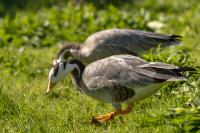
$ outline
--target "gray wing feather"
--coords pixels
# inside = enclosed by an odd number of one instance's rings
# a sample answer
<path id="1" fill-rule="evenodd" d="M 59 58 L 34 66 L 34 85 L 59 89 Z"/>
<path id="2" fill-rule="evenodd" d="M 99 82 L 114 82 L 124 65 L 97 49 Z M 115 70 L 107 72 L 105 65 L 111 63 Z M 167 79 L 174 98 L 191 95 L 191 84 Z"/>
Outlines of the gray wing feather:
<path id="1" fill-rule="evenodd" d="M 137 67 L 144 68 L 157 68 L 170 69 L 178 69 L 178 67 L 173 65 L 168 64 L 160 62 L 151 62 L 147 64 L 140 65 Z"/>
<path id="2" fill-rule="evenodd" d="M 156 67 L 150 68 L 145 67 L 147 68 L 138 68 L 136 67 L 132 70 L 136 72 L 137 72 L 137 73 L 151 78 L 155 80 L 156 80 L 156 79 L 161 81 L 165 81 L 173 79 L 179 79 L 180 76 L 179 76 L 173 71 L 169 69 L 162 69 L 158 68 L 158 70 Z"/>
<path id="3" fill-rule="evenodd" d="M 90 95 L 93 96 L 98 99 L 103 100 L 109 101 L 112 102 L 122 102 L 134 96 L 135 94 L 134 90 L 132 89 L 130 89 L 125 86 L 121 85 L 118 81 L 112 80 L 108 80 L 107 78 L 103 77 L 99 76 L 101 77 L 95 77 L 86 82 L 88 88 L 90 89 Z"/>
<path id="4" fill-rule="evenodd" d="M 162 82 L 166 80 L 173 79 L 171 78 L 175 79 L 175 78 L 179 79 L 180 76 L 174 70 L 179 69 L 176 66 L 164 63 L 158 62 L 151 62 L 149 63 L 141 59 L 141 58 L 129 55 L 117 55 L 115 56 L 111 56 L 110 59 L 116 60 L 121 63 L 123 62 L 124 63 L 122 67 L 121 66 L 121 70 L 124 70 L 124 73 L 122 71 L 122 74 L 130 74 L 135 75 L 131 77 L 131 79 L 135 79 L 138 77 L 142 78 L 143 81 L 149 81 L 144 79 L 152 79 L 153 82 Z M 114 70 L 116 73 L 115 67 L 113 66 L 111 66 L 109 70 Z M 111 74 L 114 71 L 110 71 Z M 116 63 L 119 67 L 120 65 Z M 124 76 L 125 79 L 127 75 Z M 128 72 L 125 71 L 129 70 L 128 71 Z"/>
<path id="5" fill-rule="evenodd" d="M 85 69 L 82 76 L 82 80 L 85 86 L 86 87 L 82 88 L 87 95 L 102 101 L 109 102 L 122 102 L 133 98 L 137 99 L 140 95 L 144 97 L 154 92 L 167 81 L 175 81 L 186 80 L 183 76 L 176 72 L 175 66 L 162 63 L 149 63 L 137 57 L 129 55 L 117 55 L 96 61 L 88 65 Z"/>
<path id="6" fill-rule="evenodd" d="M 173 70 L 177 67 L 163 63 L 159 63 L 151 64 L 137 57 L 129 55 L 115 55 L 92 63 L 87 66 L 84 72 L 87 76 L 85 76 L 89 78 L 101 76 L 106 78 L 110 80 L 114 80 L 118 81 L 121 85 L 125 86 L 129 86 L 129 84 L 133 84 L 133 82 L 135 86 L 143 84 L 146 84 L 158 82 L 162 82 L 173 79 L 180 80 L 183 78 L 185 79 L 184 77 L 175 71 Z"/>

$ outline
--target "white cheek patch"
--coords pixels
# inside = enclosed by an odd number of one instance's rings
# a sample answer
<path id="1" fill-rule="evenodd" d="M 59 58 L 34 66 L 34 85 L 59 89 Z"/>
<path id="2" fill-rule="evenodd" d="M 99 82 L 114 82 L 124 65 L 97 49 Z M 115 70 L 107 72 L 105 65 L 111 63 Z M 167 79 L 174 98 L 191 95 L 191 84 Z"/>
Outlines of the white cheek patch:
<path id="1" fill-rule="evenodd" d="M 64 79 L 68 73 L 74 70 L 75 69 L 77 69 L 79 77 L 80 77 L 80 70 L 77 64 L 72 64 L 68 63 L 66 64 L 62 63 L 59 63 L 58 70 L 57 74 L 56 75 L 54 74 L 55 70 L 54 68 L 51 69 L 49 73 L 49 80 L 53 83 L 57 83 L 63 80 L 64 80 Z M 63 66 L 66 65 L 65 67 Z"/>
<path id="2" fill-rule="evenodd" d="M 56 77 L 54 73 L 55 73 L 55 72 L 54 68 L 52 68 L 49 73 L 49 81 L 52 83 L 56 83 L 60 80 L 58 80 L 59 75 L 57 73 Z"/>
<path id="3" fill-rule="evenodd" d="M 49 73 L 49 80 L 51 80 L 51 78 L 54 72 L 54 69 L 52 68 Z"/>
<path id="4" fill-rule="evenodd" d="M 63 80 L 67 74 L 68 73 L 72 71 L 73 69 L 74 71 L 74 65 L 67 62 L 67 64 L 63 63 L 60 63 L 59 66 L 59 70 L 56 77 L 60 80 Z"/>

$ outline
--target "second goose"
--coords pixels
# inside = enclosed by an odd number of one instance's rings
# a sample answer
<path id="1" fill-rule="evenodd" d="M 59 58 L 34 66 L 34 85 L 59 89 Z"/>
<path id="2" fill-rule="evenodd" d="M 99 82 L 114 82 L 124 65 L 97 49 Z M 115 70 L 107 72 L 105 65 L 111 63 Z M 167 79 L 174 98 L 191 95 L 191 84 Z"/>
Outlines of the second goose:
<path id="1" fill-rule="evenodd" d="M 73 44 L 69 45 L 64 45 L 58 53 L 57 58 L 60 61 L 64 61 L 71 57 L 80 60 L 85 63 L 87 64 L 97 60 L 105 58 L 114 55 L 124 54 L 128 54 L 138 56 L 148 51 L 153 48 L 157 48 L 160 44 L 163 47 L 168 47 L 168 46 L 180 44 L 181 38 L 181 36 L 177 35 L 167 35 L 156 33 L 143 31 L 139 30 L 121 29 L 107 29 L 109 30 L 104 30 L 94 33 L 87 38 L 81 45 L 77 45 Z"/>

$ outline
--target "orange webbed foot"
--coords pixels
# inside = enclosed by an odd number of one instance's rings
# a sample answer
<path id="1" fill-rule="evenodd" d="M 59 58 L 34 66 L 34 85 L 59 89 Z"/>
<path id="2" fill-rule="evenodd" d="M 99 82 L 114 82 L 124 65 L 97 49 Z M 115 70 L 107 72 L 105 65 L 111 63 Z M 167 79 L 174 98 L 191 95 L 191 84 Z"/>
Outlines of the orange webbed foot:
<path id="1" fill-rule="evenodd" d="M 132 111 L 132 107 L 130 105 L 128 108 L 124 110 L 120 110 L 115 112 L 111 112 L 97 117 L 93 117 L 91 121 L 92 124 L 103 123 L 113 119 L 116 115 L 120 115 L 121 113 L 121 115 L 130 113 Z M 121 120 L 123 124 L 123 120 L 121 118 Z"/>
<path id="2" fill-rule="evenodd" d="M 116 114 L 116 112 L 109 112 L 111 113 L 107 113 L 107 114 L 95 117 L 93 117 L 91 123 L 95 124 L 98 123 L 103 123 L 113 119 Z"/>

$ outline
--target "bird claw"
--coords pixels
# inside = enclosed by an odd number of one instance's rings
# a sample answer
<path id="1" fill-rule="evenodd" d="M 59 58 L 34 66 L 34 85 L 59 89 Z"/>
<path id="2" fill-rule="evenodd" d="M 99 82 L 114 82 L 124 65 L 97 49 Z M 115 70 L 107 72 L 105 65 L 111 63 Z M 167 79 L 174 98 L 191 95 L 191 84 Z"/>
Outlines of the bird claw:
<path id="1" fill-rule="evenodd" d="M 92 117 L 91 124 L 103 123 L 108 121 L 114 118 L 114 116 L 115 116 L 113 112 L 100 116 L 96 117 Z"/>
<path id="2" fill-rule="evenodd" d="M 92 117 L 91 124 L 95 124 L 102 123 L 106 122 L 112 119 L 117 115 L 120 115 L 121 113 L 121 115 L 130 113 L 132 111 L 132 107 L 130 105 L 128 108 L 124 110 L 120 110 L 115 112 L 111 112 L 97 117 Z M 122 125 L 124 123 L 122 117 L 121 120 Z"/>

